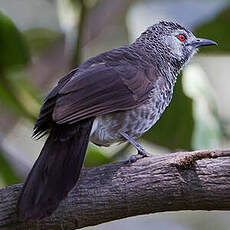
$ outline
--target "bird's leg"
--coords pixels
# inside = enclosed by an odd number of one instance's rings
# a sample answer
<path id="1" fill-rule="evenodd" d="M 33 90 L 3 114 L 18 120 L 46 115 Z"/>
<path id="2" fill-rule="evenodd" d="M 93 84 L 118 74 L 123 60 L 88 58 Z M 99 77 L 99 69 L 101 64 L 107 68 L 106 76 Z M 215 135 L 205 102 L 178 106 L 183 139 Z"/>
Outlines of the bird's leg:
<path id="1" fill-rule="evenodd" d="M 127 159 L 127 163 L 131 163 L 135 162 L 139 159 L 144 158 L 142 157 L 147 157 L 151 156 L 150 154 L 145 151 L 143 147 L 139 144 L 131 137 L 124 132 L 122 131 L 119 133 L 128 141 L 137 149 L 138 153 L 138 154 L 130 156 L 128 160 Z"/>

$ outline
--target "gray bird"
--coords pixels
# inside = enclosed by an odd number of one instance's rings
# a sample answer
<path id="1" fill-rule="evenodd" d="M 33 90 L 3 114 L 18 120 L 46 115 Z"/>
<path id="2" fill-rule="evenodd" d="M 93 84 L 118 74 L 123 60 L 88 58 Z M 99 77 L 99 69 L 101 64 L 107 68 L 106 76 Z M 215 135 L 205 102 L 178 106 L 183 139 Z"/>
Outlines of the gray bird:
<path id="1" fill-rule="evenodd" d="M 175 23 L 163 21 L 150 27 L 132 44 L 108 51 L 91 58 L 75 69 L 66 74 L 58 83 L 56 87 L 49 93 L 44 102 L 34 128 L 34 136 L 41 136 L 49 132 L 47 140 L 22 189 L 17 206 L 18 215 L 20 219 L 39 219 L 51 215 L 68 193 L 74 186 L 78 180 L 89 141 L 101 146 L 108 146 L 112 144 L 128 141 L 136 147 L 138 154 L 131 158 L 131 162 L 148 155 L 140 145 L 134 141 L 155 124 L 171 101 L 174 86 L 179 73 L 197 51 L 200 46 L 216 45 L 216 42 L 195 37 L 190 31 Z"/>

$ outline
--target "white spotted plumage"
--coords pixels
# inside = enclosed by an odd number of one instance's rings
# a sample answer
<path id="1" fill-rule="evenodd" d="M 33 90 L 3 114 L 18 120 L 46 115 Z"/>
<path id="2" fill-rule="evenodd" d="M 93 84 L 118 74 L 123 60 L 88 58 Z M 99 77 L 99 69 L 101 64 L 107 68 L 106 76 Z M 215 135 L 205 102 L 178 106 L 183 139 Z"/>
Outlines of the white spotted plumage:
<path id="1" fill-rule="evenodd" d="M 121 131 L 124 132 L 134 139 L 139 137 L 148 130 L 155 124 L 162 114 L 170 102 L 172 96 L 173 86 L 165 81 L 163 83 L 162 79 L 156 82 L 156 87 L 151 91 L 149 96 L 149 100 L 143 104 L 133 109 L 124 111 L 120 111 L 100 116 L 95 119 L 90 136 L 90 141 L 97 145 L 104 146 L 109 146 L 115 143 L 120 143 L 126 141 L 120 133 Z"/>

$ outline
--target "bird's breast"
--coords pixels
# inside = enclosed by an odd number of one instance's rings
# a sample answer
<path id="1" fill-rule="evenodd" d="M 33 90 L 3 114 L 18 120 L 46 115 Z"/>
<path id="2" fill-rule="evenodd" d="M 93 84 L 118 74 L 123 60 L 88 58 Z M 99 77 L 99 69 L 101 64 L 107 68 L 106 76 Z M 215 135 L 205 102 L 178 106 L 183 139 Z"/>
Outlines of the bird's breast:
<path id="1" fill-rule="evenodd" d="M 94 122 L 91 133 L 90 140 L 94 143 L 98 145 L 105 146 L 109 146 L 115 143 L 124 142 L 125 140 L 120 133 L 122 131 L 126 133 L 130 136 L 134 138 L 138 138 L 139 137 L 153 126 L 160 117 L 169 103 L 171 99 L 172 95 L 172 90 L 162 90 L 156 88 L 150 93 L 151 95 L 148 101 L 133 109 L 122 111 L 115 112 L 97 117 Z"/>

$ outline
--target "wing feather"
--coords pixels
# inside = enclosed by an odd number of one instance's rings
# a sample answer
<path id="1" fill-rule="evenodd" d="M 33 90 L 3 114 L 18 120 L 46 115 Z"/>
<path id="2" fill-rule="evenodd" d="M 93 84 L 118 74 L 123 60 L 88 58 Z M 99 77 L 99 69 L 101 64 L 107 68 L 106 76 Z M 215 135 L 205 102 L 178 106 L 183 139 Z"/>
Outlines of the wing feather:
<path id="1" fill-rule="evenodd" d="M 54 107 L 55 106 L 58 93 L 63 86 L 67 83 L 78 70 L 77 68 L 75 69 L 74 69 L 69 72 L 60 79 L 56 87 L 53 88 L 46 97 L 42 106 L 37 120 L 35 124 L 34 129 L 33 136 L 41 138 L 40 137 L 47 133 L 47 129 L 48 131 L 51 127 L 53 122 L 52 115 Z"/>
<path id="2" fill-rule="evenodd" d="M 55 122 L 59 124 L 68 123 L 74 123 L 80 120 L 99 115 L 110 113 L 115 111 L 126 110 L 136 107 L 148 99 L 149 91 L 154 87 L 154 83 L 150 81 L 144 70 L 132 65 L 106 66 L 105 64 L 96 67 L 95 69 L 91 68 L 87 71 L 75 76 L 59 91 L 53 113 L 53 118 Z"/>

